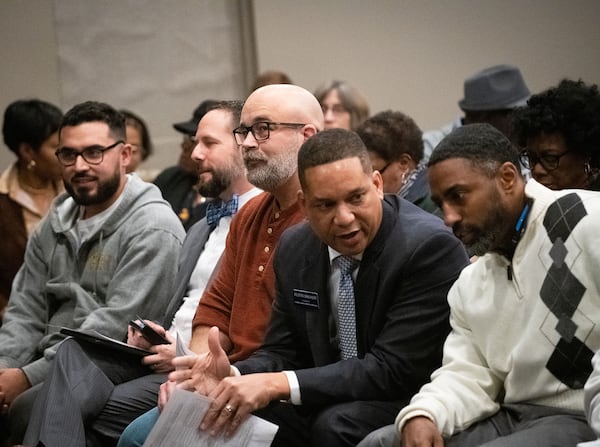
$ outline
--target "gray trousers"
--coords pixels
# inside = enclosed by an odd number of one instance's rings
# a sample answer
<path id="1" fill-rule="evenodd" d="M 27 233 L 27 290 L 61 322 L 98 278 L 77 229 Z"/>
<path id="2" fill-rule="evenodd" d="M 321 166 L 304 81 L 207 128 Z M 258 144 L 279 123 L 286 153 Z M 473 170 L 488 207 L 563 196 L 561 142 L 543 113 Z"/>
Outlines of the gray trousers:
<path id="1" fill-rule="evenodd" d="M 38 392 L 30 412 L 29 421 L 22 443 L 27 446 L 37 446 L 40 442 L 46 447 L 61 447 L 110 446 L 116 444 L 121 433 L 131 421 L 156 405 L 159 387 L 167 378 L 162 374 L 154 374 L 140 362 L 141 358 L 72 339 L 68 339 L 60 345 L 53 363 L 50 373 Z M 26 418 L 28 407 L 20 410 L 22 418 Z"/>
<path id="2" fill-rule="evenodd" d="M 491 417 L 474 424 L 465 430 L 445 440 L 445 447 L 574 447 L 576 443 L 596 439 L 595 434 L 588 425 L 584 413 L 549 407 L 525 404 L 503 405 L 499 412 Z M 373 432 L 360 442 L 357 447 L 385 447 L 400 446 L 400 441 L 393 424 Z"/>

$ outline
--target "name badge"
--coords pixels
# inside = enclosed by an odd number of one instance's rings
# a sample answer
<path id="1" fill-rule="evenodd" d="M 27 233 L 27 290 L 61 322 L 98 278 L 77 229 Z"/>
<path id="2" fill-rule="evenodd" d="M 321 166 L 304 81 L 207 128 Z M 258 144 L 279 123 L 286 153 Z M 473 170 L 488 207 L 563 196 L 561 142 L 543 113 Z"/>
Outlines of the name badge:
<path id="1" fill-rule="evenodd" d="M 293 289 L 293 300 L 294 304 L 301 306 L 306 307 L 313 309 L 319 309 L 319 298 L 318 293 L 310 291 L 303 290 L 297 289 Z"/>

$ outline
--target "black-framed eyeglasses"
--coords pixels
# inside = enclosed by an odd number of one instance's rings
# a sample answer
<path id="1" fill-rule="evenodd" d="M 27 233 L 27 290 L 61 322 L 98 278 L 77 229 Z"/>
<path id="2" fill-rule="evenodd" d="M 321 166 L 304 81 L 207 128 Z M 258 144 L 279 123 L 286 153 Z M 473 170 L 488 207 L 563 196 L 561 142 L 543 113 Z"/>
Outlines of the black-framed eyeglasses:
<path id="1" fill-rule="evenodd" d="M 269 139 L 271 130 L 275 130 L 275 126 L 280 126 L 298 128 L 305 126 L 305 124 L 301 123 L 271 122 L 262 121 L 254 123 L 250 126 L 240 126 L 233 130 L 233 133 L 237 143 L 241 145 L 244 141 L 249 133 L 251 133 L 256 141 L 263 141 Z"/>
<path id="2" fill-rule="evenodd" d="M 60 163 L 64 166 L 70 166 L 75 164 L 78 156 L 82 156 L 86 163 L 94 165 L 100 164 L 103 160 L 104 152 L 116 147 L 117 145 L 126 143 L 122 140 L 119 140 L 114 143 L 105 147 L 98 145 L 90 146 L 85 148 L 81 151 L 66 147 L 58 149 L 55 153 Z"/>
<path id="3" fill-rule="evenodd" d="M 392 164 L 392 162 L 388 162 L 388 163 L 384 165 L 381 169 L 376 169 L 379 173 L 383 175 L 383 174 L 388 167 Z"/>
<path id="4" fill-rule="evenodd" d="M 560 161 L 562 157 L 571 151 L 566 151 L 559 155 L 552 155 L 548 154 L 540 156 L 530 152 L 526 148 L 519 153 L 520 160 L 524 167 L 528 169 L 533 169 L 534 166 L 539 163 L 547 171 L 551 171 L 557 169 L 559 165 Z"/>

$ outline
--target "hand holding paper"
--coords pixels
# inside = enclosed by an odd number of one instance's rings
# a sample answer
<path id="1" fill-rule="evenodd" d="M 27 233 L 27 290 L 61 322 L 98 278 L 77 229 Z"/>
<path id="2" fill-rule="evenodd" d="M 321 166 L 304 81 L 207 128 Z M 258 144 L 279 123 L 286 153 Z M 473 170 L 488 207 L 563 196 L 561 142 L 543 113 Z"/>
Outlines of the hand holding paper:
<path id="1" fill-rule="evenodd" d="M 155 447 L 180 445 L 191 446 L 222 447 L 266 447 L 270 445 L 277 431 L 277 426 L 271 423 L 254 416 L 249 417 L 234 436 L 228 438 L 214 437 L 204 431 L 198 430 L 197 421 L 201 419 L 209 406 L 209 399 L 196 393 L 175 389 L 171 398 L 145 442 L 143 447 Z"/>
<path id="2" fill-rule="evenodd" d="M 213 391 L 209 394 L 209 398 L 213 399 L 200 425 L 201 430 L 209 431 L 212 436 L 216 436 L 222 433 L 227 437 L 233 436 L 241 425 L 250 415 L 254 411 L 268 406 L 271 401 L 289 398 L 289 386 L 285 373 L 256 373 L 247 375 L 224 378 Z"/>

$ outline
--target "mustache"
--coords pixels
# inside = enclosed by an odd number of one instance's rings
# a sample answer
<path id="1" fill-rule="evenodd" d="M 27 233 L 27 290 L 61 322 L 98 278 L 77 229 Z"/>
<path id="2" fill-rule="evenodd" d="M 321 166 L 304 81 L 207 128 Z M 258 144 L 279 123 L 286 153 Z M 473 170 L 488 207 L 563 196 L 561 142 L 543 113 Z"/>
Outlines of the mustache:
<path id="1" fill-rule="evenodd" d="M 467 233 L 477 233 L 477 229 L 474 228 L 469 225 L 465 225 L 461 223 L 456 223 L 452 228 L 452 230 L 455 235 L 456 236 L 460 238 L 462 236 Z"/>
<path id="2" fill-rule="evenodd" d="M 212 168 L 208 168 L 198 167 L 197 170 L 197 174 L 199 175 L 205 173 L 209 173 L 214 174 L 214 172 Z"/>
<path id="3" fill-rule="evenodd" d="M 94 179 L 95 177 L 85 173 L 75 173 L 71 178 L 72 182 L 73 180 L 82 179 Z"/>
<path id="4" fill-rule="evenodd" d="M 258 153 L 257 151 L 251 151 L 253 152 L 248 151 L 243 154 L 243 157 L 244 161 L 268 161 L 268 157 L 266 155 Z"/>

